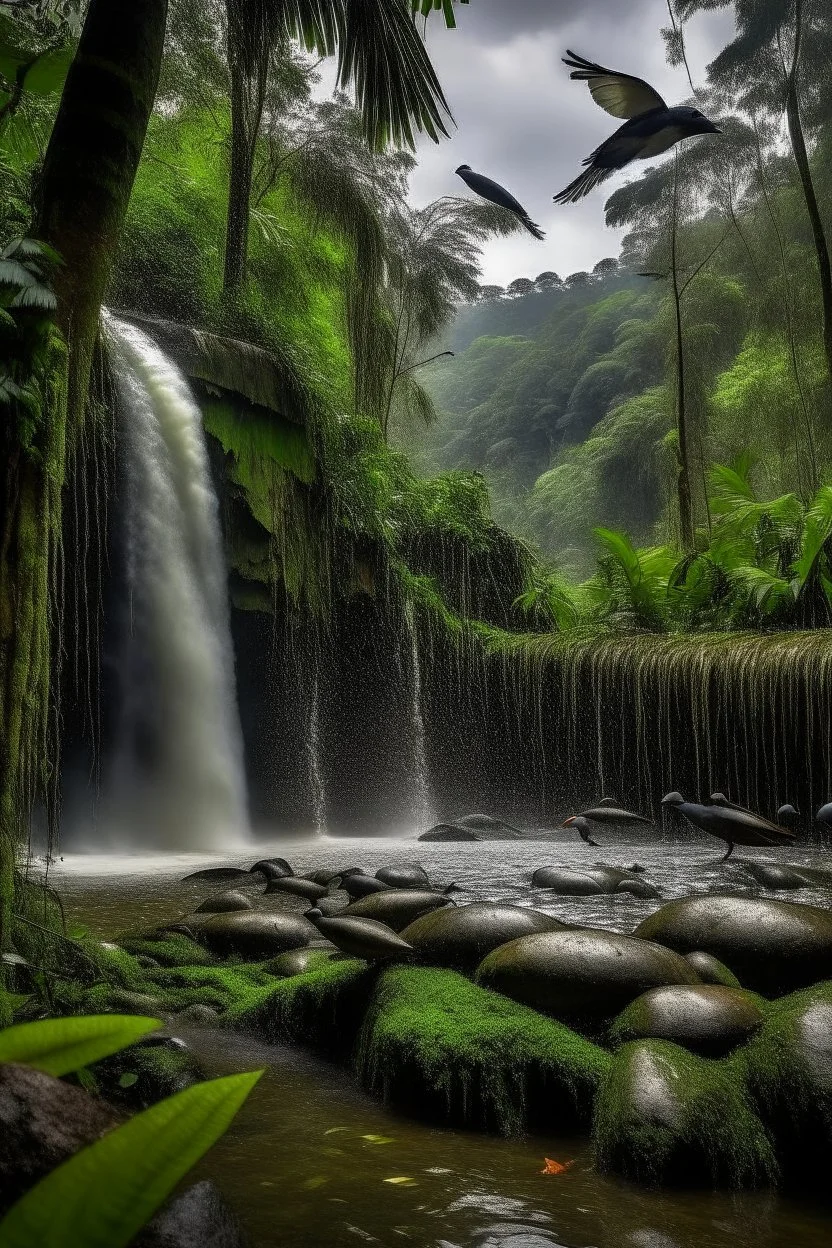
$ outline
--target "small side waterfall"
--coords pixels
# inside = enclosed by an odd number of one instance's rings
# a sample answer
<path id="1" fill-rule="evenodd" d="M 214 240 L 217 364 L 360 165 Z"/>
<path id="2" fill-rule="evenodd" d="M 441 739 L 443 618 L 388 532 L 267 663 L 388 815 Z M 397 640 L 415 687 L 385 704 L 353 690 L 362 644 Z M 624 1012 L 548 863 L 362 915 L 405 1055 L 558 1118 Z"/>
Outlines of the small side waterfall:
<path id="1" fill-rule="evenodd" d="M 312 796 L 314 825 L 317 832 L 322 834 L 326 832 L 327 822 L 326 799 L 326 791 L 321 764 L 320 721 L 320 697 L 319 678 L 316 674 L 312 689 L 309 722 L 308 748 L 310 777 L 310 788 Z"/>
<path id="2" fill-rule="evenodd" d="M 411 649 L 411 688 L 410 721 L 412 743 L 413 787 L 413 821 L 418 832 L 425 831 L 436 823 L 434 802 L 426 751 L 425 730 L 422 706 L 422 681 L 418 639 L 412 606 L 409 602 L 404 609 Z"/>
<path id="3" fill-rule="evenodd" d="M 126 497 L 123 512 L 126 602 L 118 663 L 122 700 L 114 757 L 101 810 L 104 830 L 125 849 L 219 850 L 246 837 L 247 807 L 227 594 L 227 577 L 216 496 L 211 479 L 200 411 L 183 376 L 145 333 L 108 315 L 105 325 L 119 395 Z"/>

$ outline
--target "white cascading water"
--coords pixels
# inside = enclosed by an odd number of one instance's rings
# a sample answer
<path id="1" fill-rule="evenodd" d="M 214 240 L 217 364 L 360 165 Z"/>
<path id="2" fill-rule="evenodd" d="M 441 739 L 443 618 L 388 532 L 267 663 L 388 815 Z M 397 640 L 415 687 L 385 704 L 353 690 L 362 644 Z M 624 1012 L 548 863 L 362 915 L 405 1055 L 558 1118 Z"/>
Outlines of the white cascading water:
<path id="1" fill-rule="evenodd" d="M 225 562 L 217 498 L 211 478 L 201 414 L 184 377 L 152 340 L 136 328 L 107 315 L 104 323 L 119 395 L 126 488 L 124 515 L 128 604 L 119 664 L 123 702 L 113 764 L 105 790 L 101 822 L 108 835 L 124 849 L 223 850 L 244 840 L 248 829 L 242 741 L 237 704 Z"/>
<path id="2" fill-rule="evenodd" d="M 422 688 L 420 655 L 412 606 L 409 602 L 404 609 L 411 649 L 411 698 L 410 711 L 412 747 L 413 785 L 413 818 L 418 832 L 425 831 L 436 823 L 435 809 L 427 759 L 425 730 L 422 709 Z"/>
<path id="3" fill-rule="evenodd" d="M 308 746 L 310 773 L 310 783 L 313 807 L 313 818 L 316 831 L 322 834 L 326 832 L 327 821 L 326 802 L 326 791 L 321 764 L 320 735 L 320 701 L 319 680 L 316 675 L 313 686 L 309 722 Z"/>

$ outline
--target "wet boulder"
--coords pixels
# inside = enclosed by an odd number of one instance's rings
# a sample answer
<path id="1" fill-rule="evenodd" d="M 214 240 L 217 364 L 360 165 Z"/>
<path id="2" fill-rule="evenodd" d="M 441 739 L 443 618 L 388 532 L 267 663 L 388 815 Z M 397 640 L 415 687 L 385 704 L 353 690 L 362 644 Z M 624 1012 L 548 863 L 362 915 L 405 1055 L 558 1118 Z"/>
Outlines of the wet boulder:
<path id="1" fill-rule="evenodd" d="M 472 829 L 454 824 L 438 824 L 416 838 L 422 842 L 450 843 L 455 842 L 479 842 L 482 838 Z"/>
<path id="2" fill-rule="evenodd" d="M 339 889 L 346 892 L 353 901 L 372 894 L 388 890 L 392 885 L 362 872 L 352 872 L 336 878 L 335 884 Z"/>
<path id="3" fill-rule="evenodd" d="M 213 953 L 223 957 L 235 955 L 247 960 L 258 960 L 276 956 L 282 952 L 305 946 L 318 935 L 313 925 L 301 915 L 297 914 L 250 911 L 207 916 L 188 916 L 172 930 L 184 930 Z"/>
<path id="4" fill-rule="evenodd" d="M 724 964 L 710 954 L 697 950 L 684 955 L 685 959 L 693 968 L 703 984 L 711 984 L 737 988 L 741 987 L 740 981 Z"/>
<path id="5" fill-rule="evenodd" d="M 633 1040 L 651 1038 L 671 1041 L 703 1056 L 721 1057 L 748 1040 L 763 1025 L 764 1017 L 759 998 L 741 989 L 716 985 L 676 985 L 653 988 L 640 996 L 623 1011 L 611 1028 L 611 1039 L 618 1044 Z"/>
<path id="6" fill-rule="evenodd" d="M 759 862 L 748 860 L 738 860 L 735 865 L 740 866 L 763 888 L 774 891 L 796 890 L 807 887 L 832 887 L 832 873 L 802 866 L 769 862 Z"/>
<path id="7" fill-rule="evenodd" d="M 297 896 L 314 903 L 327 894 L 328 887 L 310 880 L 304 879 L 294 876 L 268 877 L 264 896 L 280 893 Z"/>
<path id="8" fill-rule="evenodd" d="M 253 908 L 252 903 L 248 897 L 238 891 L 227 891 L 208 898 L 197 907 L 195 913 L 220 913 L 249 910 Z"/>
<path id="9" fill-rule="evenodd" d="M 177 1014 L 175 1020 L 177 1026 L 186 1027 L 219 1027 L 220 1016 L 217 1010 L 210 1006 L 203 1004 L 195 1003 L 188 1006 Z"/>
<path id="10" fill-rule="evenodd" d="M 278 857 L 258 861 L 250 869 L 249 874 L 260 874 L 268 880 L 294 875 L 294 870 L 285 858 Z"/>
<path id="11" fill-rule="evenodd" d="M 548 866 L 537 869 L 532 878 L 533 887 L 551 890 L 561 895 L 575 896 L 626 893 L 645 898 L 659 897 L 659 889 L 642 878 L 641 873 L 610 867 L 600 863 L 592 867 L 569 868 L 558 866 Z"/>
<path id="12" fill-rule="evenodd" d="M 213 1182 L 205 1180 L 187 1189 L 168 1203 L 131 1242 L 131 1248 L 244 1248 L 247 1242 L 237 1217 Z"/>
<path id="13" fill-rule="evenodd" d="M 730 1063 L 707 1060 L 667 1041 L 650 1039 L 628 1043 L 619 1050 L 602 1084 L 595 1105 L 594 1138 L 596 1161 L 600 1172 L 612 1172 L 648 1185 L 745 1187 L 771 1180 L 776 1174 L 776 1161 L 766 1132 L 747 1095 L 743 1080 Z"/>
<path id="14" fill-rule="evenodd" d="M 515 840 L 524 839 L 524 833 L 519 829 L 500 819 L 481 813 L 474 813 L 456 818 L 453 822 L 455 826 L 475 832 L 481 840 Z"/>
<path id="15" fill-rule="evenodd" d="M 764 1025 L 742 1053 L 749 1089 L 758 1111 L 774 1138 L 779 1160 L 785 1176 L 791 1185 L 808 1187 L 815 1192 L 828 1192 L 829 1158 L 832 1151 L 832 984 L 828 982 L 778 1000 L 771 1006 Z"/>
<path id="16" fill-rule="evenodd" d="M 395 931 L 400 932 L 416 919 L 422 915 L 445 906 L 454 905 L 447 894 L 428 890 L 406 889 L 394 889 L 373 894 L 350 904 L 343 912 L 344 917 L 366 917 L 385 923 Z"/>
<path id="17" fill-rule="evenodd" d="M 565 925 L 551 916 L 531 908 L 488 902 L 480 902 L 465 906 L 443 907 L 421 916 L 403 930 L 402 935 L 413 947 L 419 960 L 425 963 L 472 973 L 488 953 L 507 942 L 532 933 L 553 932 L 565 929 Z"/>
<path id="18" fill-rule="evenodd" d="M 682 954 L 700 950 L 709 953 L 727 965 L 744 986 L 767 996 L 780 996 L 832 976 L 832 912 L 816 907 L 768 899 L 722 896 L 696 896 L 668 903 L 640 924 L 634 935 L 659 943 Z"/>
<path id="19" fill-rule="evenodd" d="M 650 942 L 599 930 L 559 930 L 526 935 L 495 948 L 478 967 L 475 980 L 482 985 L 554 1017 L 584 1023 L 611 1018 L 648 989 L 671 984 L 692 984 L 698 982 L 694 970 L 680 955 Z"/>
<path id="20" fill-rule="evenodd" d="M 387 888 L 415 889 L 430 889 L 429 879 L 422 865 L 418 863 L 412 863 L 381 868 L 376 873 L 376 879 L 382 882 Z"/>
<path id="21" fill-rule="evenodd" d="M 247 876 L 249 872 L 240 868 L 221 867 L 204 869 L 190 874 L 182 878 L 182 882 L 200 881 L 213 882 L 220 882 L 235 879 L 241 879 Z"/>

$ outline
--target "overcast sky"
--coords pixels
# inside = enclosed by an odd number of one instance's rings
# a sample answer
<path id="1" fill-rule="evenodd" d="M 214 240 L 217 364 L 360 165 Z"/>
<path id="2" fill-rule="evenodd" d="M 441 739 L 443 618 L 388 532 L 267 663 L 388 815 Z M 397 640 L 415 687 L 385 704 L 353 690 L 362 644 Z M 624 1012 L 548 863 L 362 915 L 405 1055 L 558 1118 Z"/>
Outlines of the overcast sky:
<path id="1" fill-rule="evenodd" d="M 617 253 L 621 234 L 605 228 L 604 201 L 626 175 L 610 181 L 578 205 L 557 206 L 551 198 L 579 173 L 582 159 L 620 124 L 593 104 L 587 86 L 573 81 L 560 59 L 568 47 L 605 65 L 644 76 L 661 91 L 669 103 L 679 103 L 690 94 L 684 70 L 667 67 L 660 30 L 667 24 L 666 0 L 471 0 L 470 5 L 457 5 L 458 29 L 447 31 L 439 13 L 429 21 L 429 48 L 457 124 L 450 141 L 421 143 L 412 183 L 412 199 L 421 204 L 446 194 L 471 194 L 453 171 L 464 162 L 507 187 L 548 235 L 544 243 L 519 235 L 487 244 L 482 282 L 504 285 L 514 278 L 553 269 L 562 276 L 591 267 L 602 257 Z M 687 30 L 688 55 L 695 81 L 704 80 L 706 64 L 729 37 L 733 27 L 730 11 L 696 19 Z"/>

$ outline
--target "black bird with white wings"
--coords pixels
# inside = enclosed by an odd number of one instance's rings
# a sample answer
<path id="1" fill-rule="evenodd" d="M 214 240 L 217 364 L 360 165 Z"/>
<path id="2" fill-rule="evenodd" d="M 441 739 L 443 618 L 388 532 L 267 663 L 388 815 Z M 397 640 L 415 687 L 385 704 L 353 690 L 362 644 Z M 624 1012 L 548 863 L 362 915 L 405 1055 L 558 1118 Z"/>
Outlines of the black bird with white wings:
<path id="1" fill-rule="evenodd" d="M 490 202 L 511 211 L 534 237 L 542 241 L 545 237 L 544 232 L 532 221 L 524 208 L 506 189 L 491 179 L 472 170 L 469 165 L 463 164 L 454 171 L 476 194 Z"/>
<path id="2" fill-rule="evenodd" d="M 696 108 L 684 106 L 669 107 L 655 89 L 641 78 L 605 68 L 568 50 L 564 63 L 572 69 L 571 78 L 587 82 L 593 98 L 599 106 L 614 117 L 626 119 L 624 124 L 583 162 L 588 168 L 553 199 L 558 203 L 576 202 L 591 192 L 597 185 L 634 160 L 650 158 L 662 154 L 684 139 L 698 135 L 722 133 L 719 129 Z"/>

